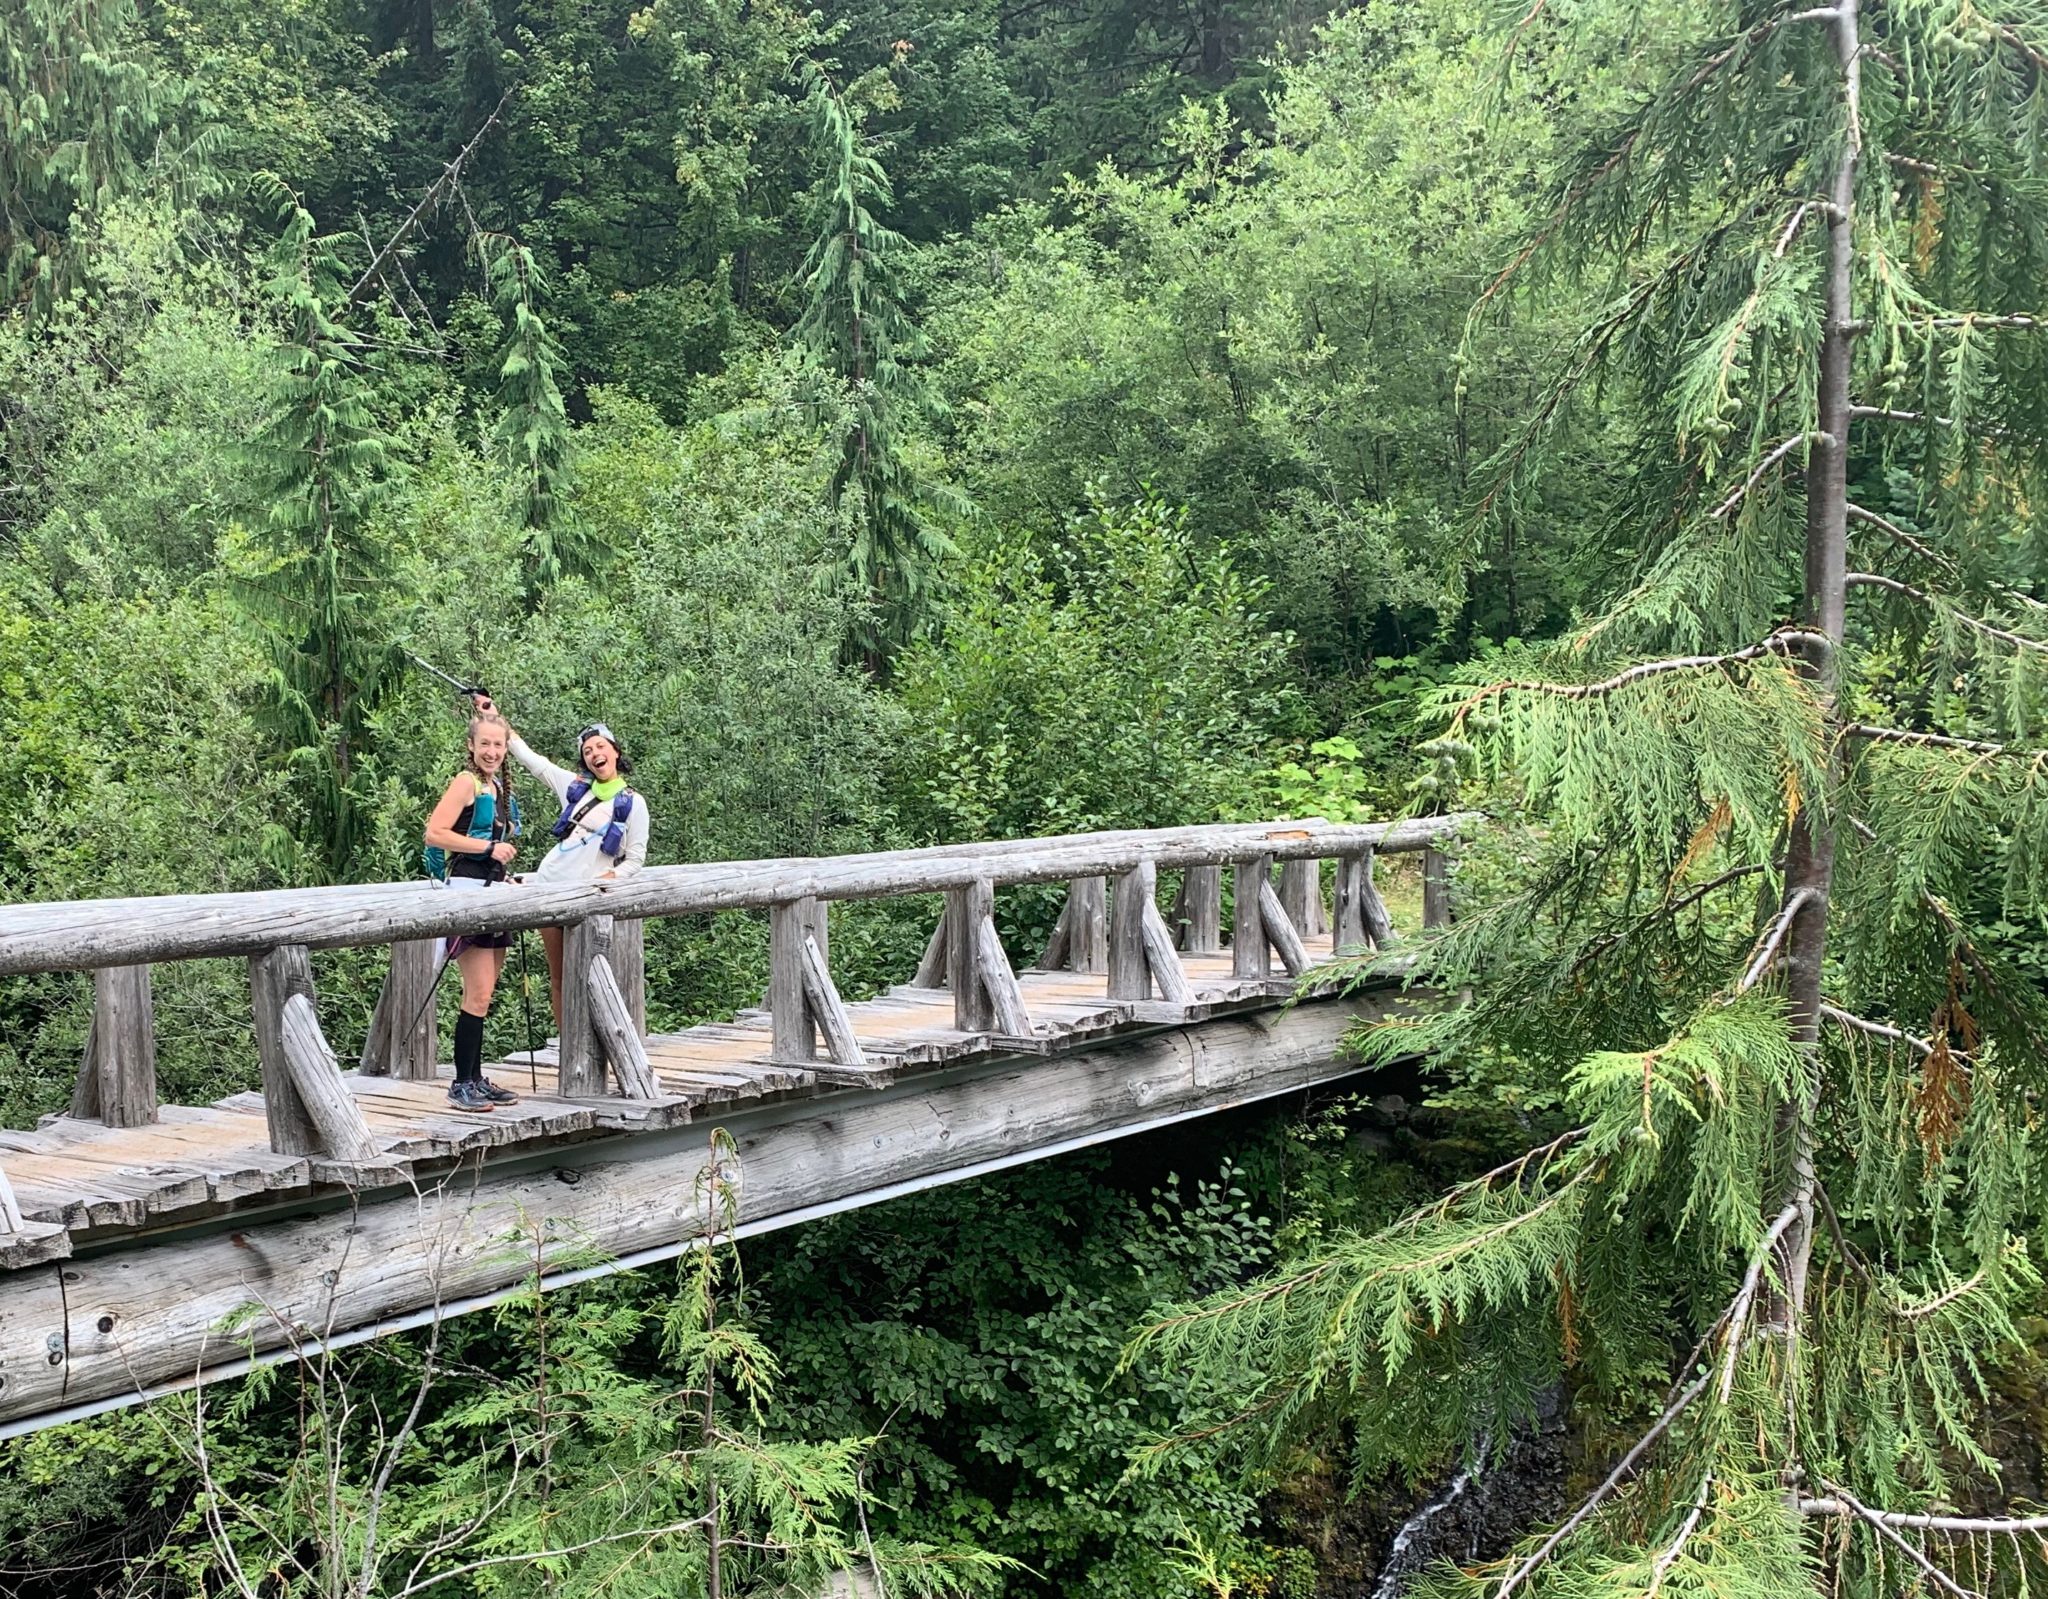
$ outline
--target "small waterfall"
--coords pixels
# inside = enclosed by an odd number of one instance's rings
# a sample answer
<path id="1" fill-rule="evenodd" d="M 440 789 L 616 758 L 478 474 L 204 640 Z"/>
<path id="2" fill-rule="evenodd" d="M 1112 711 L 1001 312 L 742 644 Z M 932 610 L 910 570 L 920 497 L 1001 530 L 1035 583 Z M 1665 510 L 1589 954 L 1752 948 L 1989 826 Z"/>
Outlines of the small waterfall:
<path id="1" fill-rule="evenodd" d="M 1408 1552 L 1434 1518 L 1460 1500 L 1472 1486 L 1475 1480 L 1472 1468 L 1468 1466 L 1459 1469 L 1445 1488 L 1418 1509 L 1398 1530 L 1386 1557 L 1371 1599 L 1399 1599 L 1405 1580 L 1421 1562 L 1410 1557 Z M 1477 1458 L 1484 1459 L 1491 1441 L 1482 1439 Z"/>

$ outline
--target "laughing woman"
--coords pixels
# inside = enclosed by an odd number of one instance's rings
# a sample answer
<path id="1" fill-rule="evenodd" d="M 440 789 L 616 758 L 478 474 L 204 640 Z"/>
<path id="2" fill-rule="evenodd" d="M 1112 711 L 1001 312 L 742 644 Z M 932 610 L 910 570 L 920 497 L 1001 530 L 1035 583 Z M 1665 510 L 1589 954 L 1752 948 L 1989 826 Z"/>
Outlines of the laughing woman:
<path id="1" fill-rule="evenodd" d="M 503 882 L 515 853 L 520 813 L 511 792 L 506 765 L 510 727 L 498 713 L 482 707 L 468 722 L 466 768 L 452 779 L 428 819 L 424 832 L 428 870 L 452 889 L 474 892 Z M 510 934 L 485 932 L 452 939 L 448 950 L 461 975 L 462 997 L 455 1030 L 455 1079 L 449 1090 L 449 1104 L 462 1111 L 483 1112 L 519 1101 L 517 1095 L 486 1080 L 482 1072 L 484 1024 L 501 974 Z"/>
<path id="2" fill-rule="evenodd" d="M 550 787 L 563 807 L 552 829 L 556 845 L 524 881 L 557 885 L 631 877 L 645 864 L 650 822 L 646 800 L 626 783 L 632 766 L 608 725 L 594 722 L 579 733 L 577 741 L 578 769 L 572 772 L 535 753 L 514 731 L 508 740 L 511 756 Z M 551 998 L 557 1029 L 561 1023 L 562 928 L 553 927 L 540 930 L 550 974 Z M 479 711 L 495 714 L 491 700 L 477 696 Z"/>

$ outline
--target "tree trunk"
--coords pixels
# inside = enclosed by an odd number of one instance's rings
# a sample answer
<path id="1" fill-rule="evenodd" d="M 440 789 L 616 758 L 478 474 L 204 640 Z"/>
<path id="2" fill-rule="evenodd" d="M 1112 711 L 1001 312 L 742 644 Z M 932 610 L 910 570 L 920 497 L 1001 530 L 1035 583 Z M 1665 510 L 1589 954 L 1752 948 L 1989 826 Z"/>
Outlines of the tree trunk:
<path id="1" fill-rule="evenodd" d="M 1834 29 L 1848 132 L 1830 196 L 1824 334 L 1818 375 L 1817 424 L 1821 436 L 1809 445 L 1804 586 L 1805 621 L 1839 647 L 1844 632 L 1848 455 L 1853 343 L 1853 209 L 1860 136 L 1859 0 L 1839 0 Z M 1789 825 L 1784 905 L 1805 895 L 1787 931 L 1782 948 L 1793 1040 L 1810 1054 L 1817 1053 L 1823 968 L 1835 850 L 1835 828 L 1808 802 Z M 1779 1280 L 1767 1313 L 1772 1331 L 1789 1342 L 1798 1336 L 1811 1251 L 1815 1188 L 1812 1145 L 1816 1099 L 1811 1096 L 1781 1106 L 1778 1125 L 1784 1184 L 1779 1209 L 1789 1205 L 1798 1213 L 1778 1249 Z M 1825 698 L 1830 742 L 1836 717 L 1837 649 L 1809 652 L 1805 665 Z"/>

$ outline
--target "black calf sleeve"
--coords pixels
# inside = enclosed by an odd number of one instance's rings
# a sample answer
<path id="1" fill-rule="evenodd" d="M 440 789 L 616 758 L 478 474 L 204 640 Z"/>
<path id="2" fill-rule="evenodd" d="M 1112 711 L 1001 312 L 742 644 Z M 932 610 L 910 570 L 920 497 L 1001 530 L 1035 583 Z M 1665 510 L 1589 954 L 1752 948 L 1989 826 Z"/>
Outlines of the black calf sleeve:
<path id="1" fill-rule="evenodd" d="M 484 1027 L 484 1017 L 458 1011 L 454 1034 L 455 1081 L 477 1081 L 482 1079 L 482 1058 Z"/>

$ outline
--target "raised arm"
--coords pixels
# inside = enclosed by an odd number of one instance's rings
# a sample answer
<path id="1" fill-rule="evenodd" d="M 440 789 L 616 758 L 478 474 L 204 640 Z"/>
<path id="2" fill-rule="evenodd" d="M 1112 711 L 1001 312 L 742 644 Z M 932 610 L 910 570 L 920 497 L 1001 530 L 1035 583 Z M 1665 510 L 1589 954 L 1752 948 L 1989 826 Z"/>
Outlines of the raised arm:
<path id="1" fill-rule="evenodd" d="M 565 800 L 568 788 L 577 775 L 536 753 L 509 725 L 509 752 L 528 772 L 548 785 L 559 802 Z M 478 694 L 473 697 L 477 708 L 483 711 L 499 711 L 487 695 Z"/>

